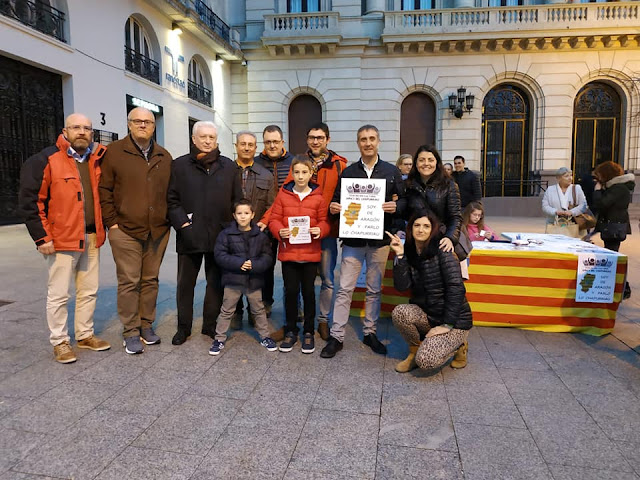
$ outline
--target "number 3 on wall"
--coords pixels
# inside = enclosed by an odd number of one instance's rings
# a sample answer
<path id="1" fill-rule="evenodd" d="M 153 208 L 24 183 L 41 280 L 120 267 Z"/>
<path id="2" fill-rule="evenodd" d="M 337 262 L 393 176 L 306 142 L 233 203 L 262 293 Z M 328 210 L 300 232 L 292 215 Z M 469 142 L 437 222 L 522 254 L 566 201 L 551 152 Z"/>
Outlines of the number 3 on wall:
<path id="1" fill-rule="evenodd" d="M 106 118 L 106 113 L 102 112 L 100 112 L 101 120 L 101 125 L 106 125 L 106 121 L 105 116 Z"/>

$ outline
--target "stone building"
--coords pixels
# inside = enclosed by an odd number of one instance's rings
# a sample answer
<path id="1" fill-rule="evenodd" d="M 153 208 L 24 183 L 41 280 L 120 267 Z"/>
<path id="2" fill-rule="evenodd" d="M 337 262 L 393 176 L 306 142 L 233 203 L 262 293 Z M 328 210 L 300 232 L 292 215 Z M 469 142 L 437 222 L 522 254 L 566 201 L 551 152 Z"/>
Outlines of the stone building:
<path id="1" fill-rule="evenodd" d="M 570 166 L 579 178 L 600 161 L 611 160 L 640 175 L 639 157 L 640 111 L 640 3 L 633 1 L 614 2 L 533 0 L 113 0 L 0 0 L 0 103 L 3 113 L 0 129 L 0 221 L 11 219 L 16 173 L 27 155 L 52 142 L 65 114 L 75 110 L 89 114 L 103 139 L 126 135 L 126 112 L 135 104 L 151 105 L 159 115 L 157 139 L 178 156 L 189 147 L 189 125 L 196 120 L 214 120 L 219 126 L 222 152 L 232 155 L 233 133 L 247 128 L 258 133 L 269 123 L 282 125 L 288 148 L 295 153 L 305 150 L 305 128 L 321 119 L 331 125 L 331 147 L 352 161 L 359 159 L 354 134 L 363 123 L 373 123 L 381 129 L 381 156 L 391 162 L 401 153 L 412 153 L 421 143 L 435 143 L 446 162 L 461 153 L 470 168 L 480 172 L 486 194 L 497 208 L 524 213 L 540 202 L 535 197 L 559 166 Z"/>

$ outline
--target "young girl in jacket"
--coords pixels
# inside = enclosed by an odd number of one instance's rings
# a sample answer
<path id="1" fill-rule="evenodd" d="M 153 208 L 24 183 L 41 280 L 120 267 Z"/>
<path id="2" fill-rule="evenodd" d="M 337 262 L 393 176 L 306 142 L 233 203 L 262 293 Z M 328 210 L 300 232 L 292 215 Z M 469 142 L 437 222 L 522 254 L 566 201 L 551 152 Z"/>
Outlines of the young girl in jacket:
<path id="1" fill-rule="evenodd" d="M 470 202 L 465 208 L 463 212 L 463 228 L 465 230 L 470 241 L 490 241 L 497 239 L 498 235 L 487 225 L 484 222 L 484 210 L 482 204 L 479 202 Z"/>
<path id="2" fill-rule="evenodd" d="M 400 291 L 411 290 L 411 297 L 409 303 L 396 306 L 392 313 L 393 324 L 409 344 L 409 355 L 405 360 L 397 364 L 396 371 L 403 373 L 418 367 L 432 369 L 439 367 L 454 355 L 451 368 L 464 368 L 467 363 L 467 342 L 468 332 L 472 325 L 472 314 L 466 295 L 458 259 L 454 253 L 445 251 L 438 246 L 442 237 L 439 220 L 433 212 L 428 210 L 415 212 L 408 222 L 404 246 L 399 237 L 386 232 L 391 239 L 390 247 L 396 255 L 393 270 L 394 287 Z"/>
<path id="3" fill-rule="evenodd" d="M 298 156 L 292 161 L 291 172 L 293 180 L 283 185 L 274 202 L 268 226 L 274 237 L 279 240 L 278 258 L 282 263 L 282 270 L 285 292 L 285 338 L 278 348 L 283 352 L 290 352 L 297 341 L 299 330 L 296 324 L 298 313 L 298 297 L 301 290 L 304 307 L 304 315 L 302 353 L 310 354 L 314 352 L 315 296 L 314 284 L 317 270 L 321 257 L 321 239 L 329 234 L 329 225 L 327 221 L 328 206 L 319 187 L 310 182 L 313 172 L 313 164 L 307 156 Z M 297 227 L 290 228 L 290 217 L 309 217 L 310 243 L 291 243 L 292 238 L 306 234 Z"/>

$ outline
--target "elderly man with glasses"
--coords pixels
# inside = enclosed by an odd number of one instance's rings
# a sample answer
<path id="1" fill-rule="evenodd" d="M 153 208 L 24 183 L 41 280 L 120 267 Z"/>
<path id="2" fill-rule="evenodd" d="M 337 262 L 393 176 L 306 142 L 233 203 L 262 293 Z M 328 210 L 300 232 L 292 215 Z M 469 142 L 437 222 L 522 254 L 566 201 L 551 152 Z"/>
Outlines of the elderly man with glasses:
<path id="1" fill-rule="evenodd" d="M 172 157 L 168 152 L 154 141 L 155 119 L 152 112 L 142 107 L 136 107 L 128 114 L 129 135 L 111 144 L 102 162 L 102 174 L 99 191 L 104 224 L 108 229 L 108 237 L 115 262 L 118 282 L 117 301 L 118 314 L 123 325 L 124 348 L 127 354 L 139 354 L 144 352 L 143 343 L 147 345 L 158 344 L 162 340 L 154 332 L 152 326 L 155 319 L 159 271 L 169 239 L 169 222 L 167 218 L 167 195 L 171 171 Z"/>

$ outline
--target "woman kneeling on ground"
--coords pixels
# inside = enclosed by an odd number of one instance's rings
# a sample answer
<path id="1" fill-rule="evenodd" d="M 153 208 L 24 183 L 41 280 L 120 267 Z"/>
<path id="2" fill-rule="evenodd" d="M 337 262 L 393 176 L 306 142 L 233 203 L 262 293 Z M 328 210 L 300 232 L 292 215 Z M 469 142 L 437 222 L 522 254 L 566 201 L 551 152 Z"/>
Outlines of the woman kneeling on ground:
<path id="1" fill-rule="evenodd" d="M 409 356 L 396 366 L 396 371 L 403 373 L 418 367 L 432 370 L 441 366 L 455 353 L 451 368 L 463 368 L 467 365 L 468 332 L 472 325 L 472 316 L 461 274 L 460 263 L 452 251 L 446 252 L 439 248 L 439 243 L 442 237 L 439 221 L 432 211 L 415 212 L 408 222 L 404 247 L 398 236 L 387 233 L 391 239 L 391 246 L 396 256 L 393 269 L 394 287 L 400 291 L 411 289 L 411 296 L 409 304 L 398 305 L 393 309 L 392 318 L 393 324 L 409 344 Z"/>

